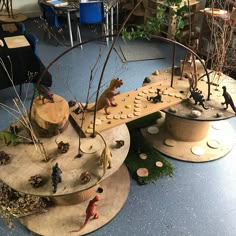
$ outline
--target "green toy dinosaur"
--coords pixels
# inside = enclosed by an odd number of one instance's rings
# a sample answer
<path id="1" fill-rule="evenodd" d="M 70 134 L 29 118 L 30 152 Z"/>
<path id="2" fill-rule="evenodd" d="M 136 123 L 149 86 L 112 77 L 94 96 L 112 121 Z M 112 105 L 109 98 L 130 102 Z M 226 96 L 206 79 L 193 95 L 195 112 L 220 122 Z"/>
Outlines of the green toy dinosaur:
<path id="1" fill-rule="evenodd" d="M 24 142 L 22 138 L 17 136 L 14 134 L 8 131 L 0 131 L 0 144 L 7 145 L 5 146 L 12 145 L 16 145 L 20 143 L 23 143 Z"/>

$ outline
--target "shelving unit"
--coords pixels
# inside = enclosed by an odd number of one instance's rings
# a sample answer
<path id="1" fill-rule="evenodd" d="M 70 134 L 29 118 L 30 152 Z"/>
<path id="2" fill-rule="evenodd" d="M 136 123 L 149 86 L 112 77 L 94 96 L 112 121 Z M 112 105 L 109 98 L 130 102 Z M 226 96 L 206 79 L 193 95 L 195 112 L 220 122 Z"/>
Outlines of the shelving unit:
<path id="1" fill-rule="evenodd" d="M 169 38 L 173 38 L 175 37 L 176 27 L 176 14 L 177 6 L 172 5 L 174 6 L 171 6 L 167 7 L 166 13 L 168 17 L 168 23 L 163 28 L 161 32 L 162 35 Z M 186 38 L 189 34 L 190 28 L 194 29 L 193 28 L 194 18 L 198 7 L 199 1 L 192 1 L 190 0 L 189 3 L 190 13 L 186 13 L 184 17 L 189 18 L 188 23 L 185 27 L 181 33 L 181 38 L 185 37 Z M 157 12 L 160 5 L 162 5 L 167 6 L 165 2 L 166 1 L 158 0 L 148 0 L 147 5 L 145 9 L 145 20 L 147 20 L 151 18 L 151 17 L 155 17 L 155 15 Z M 184 4 L 187 4 L 187 1 L 183 0 L 181 4 L 180 3 L 180 7 L 184 6 Z"/>

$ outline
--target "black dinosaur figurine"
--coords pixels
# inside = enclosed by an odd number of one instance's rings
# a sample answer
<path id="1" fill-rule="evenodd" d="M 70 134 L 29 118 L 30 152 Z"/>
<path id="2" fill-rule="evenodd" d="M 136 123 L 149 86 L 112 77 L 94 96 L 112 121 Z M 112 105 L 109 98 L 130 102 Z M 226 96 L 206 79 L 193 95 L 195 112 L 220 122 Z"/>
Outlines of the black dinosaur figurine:
<path id="1" fill-rule="evenodd" d="M 228 105 L 230 105 L 233 111 L 236 113 L 236 109 L 232 98 L 231 96 L 227 91 L 226 86 L 223 86 L 222 89 L 223 89 L 223 93 L 222 96 L 223 96 L 225 100 L 226 101 L 221 103 L 222 105 L 226 105 L 225 109 L 224 107 L 225 110 L 228 109 Z"/>
<path id="2" fill-rule="evenodd" d="M 154 97 L 153 96 L 151 97 L 147 97 L 148 102 L 149 101 L 153 101 L 153 103 L 163 102 L 162 99 L 162 97 L 160 93 L 160 89 L 157 89 L 156 93 L 158 94 Z"/>
<path id="3" fill-rule="evenodd" d="M 58 182 L 59 184 L 62 181 L 61 176 L 62 171 L 61 170 L 58 165 L 58 163 L 57 163 L 53 166 L 52 171 L 51 179 L 52 178 L 53 193 L 56 193 L 57 189 Z"/>
<path id="4" fill-rule="evenodd" d="M 190 92 L 191 94 L 189 98 L 193 98 L 195 102 L 195 105 L 197 105 L 197 104 L 202 106 L 205 110 L 209 109 L 210 108 L 206 107 L 204 102 L 205 102 L 204 96 L 202 95 L 202 91 L 197 88 L 194 88 L 190 87 Z"/>
<path id="5" fill-rule="evenodd" d="M 44 100 L 46 99 L 50 101 L 50 102 L 54 102 L 53 95 L 54 95 L 50 89 L 44 85 L 43 84 L 39 84 L 38 88 L 37 89 L 37 90 L 39 94 L 39 99 L 41 99 L 44 105 L 45 101 Z"/>

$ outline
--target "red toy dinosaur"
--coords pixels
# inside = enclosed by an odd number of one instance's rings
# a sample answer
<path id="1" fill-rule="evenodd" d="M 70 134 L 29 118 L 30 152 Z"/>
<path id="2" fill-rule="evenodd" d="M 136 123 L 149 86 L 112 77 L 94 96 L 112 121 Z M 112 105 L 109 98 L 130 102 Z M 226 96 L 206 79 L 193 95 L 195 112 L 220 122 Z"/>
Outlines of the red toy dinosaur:
<path id="1" fill-rule="evenodd" d="M 98 201 L 102 199 L 103 198 L 99 195 L 97 195 L 91 200 L 90 200 L 88 205 L 86 209 L 86 217 L 83 225 L 78 229 L 70 231 L 71 232 L 78 232 L 82 230 L 87 224 L 90 218 L 93 217 L 93 219 L 98 219 L 99 217 L 99 215 L 96 209 L 97 203 Z"/>

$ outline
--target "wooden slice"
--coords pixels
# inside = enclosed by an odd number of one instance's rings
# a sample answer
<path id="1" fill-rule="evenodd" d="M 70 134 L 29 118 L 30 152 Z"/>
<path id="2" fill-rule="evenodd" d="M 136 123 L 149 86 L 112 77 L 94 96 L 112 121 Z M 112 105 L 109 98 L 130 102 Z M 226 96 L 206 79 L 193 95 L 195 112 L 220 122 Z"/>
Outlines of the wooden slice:
<path id="1" fill-rule="evenodd" d="M 32 109 L 32 117 L 35 121 L 39 127 L 53 133 L 53 132 L 58 133 L 56 130 L 60 129 L 65 126 L 68 120 L 69 116 L 69 106 L 66 100 L 60 96 L 54 94 L 53 98 L 55 102 L 51 102 L 45 99 L 45 103 L 43 104 L 42 100 L 37 97 L 34 101 Z"/>
<path id="2" fill-rule="evenodd" d="M 140 159 L 145 160 L 146 160 L 148 156 L 147 155 L 146 153 L 140 153 L 139 156 Z"/>
<path id="3" fill-rule="evenodd" d="M 200 156 L 204 154 L 205 152 L 204 148 L 200 146 L 193 146 L 191 149 L 192 153 L 198 156 Z"/>
<path id="4" fill-rule="evenodd" d="M 163 163 L 160 161 L 158 161 L 154 164 L 156 164 L 156 166 L 160 168 L 163 167 Z"/>
<path id="5" fill-rule="evenodd" d="M 220 147 L 220 142 L 217 140 L 209 140 L 208 139 L 207 144 L 210 148 L 217 149 Z"/>
<path id="6" fill-rule="evenodd" d="M 146 168 L 139 168 L 136 172 L 139 177 L 147 177 L 149 174 L 148 169 Z"/>
<path id="7" fill-rule="evenodd" d="M 164 144 L 170 147 L 174 147 L 176 145 L 176 141 L 172 139 L 169 138 L 164 140 Z"/>
<path id="8" fill-rule="evenodd" d="M 81 145 L 80 147 L 82 152 L 87 153 L 94 153 L 102 149 L 102 142 L 100 136 L 96 136 L 95 138 L 85 138 L 81 139 Z"/>
<path id="9" fill-rule="evenodd" d="M 156 126 L 152 126 L 147 129 L 147 130 L 149 134 L 156 134 L 160 131 L 159 130 Z"/>

